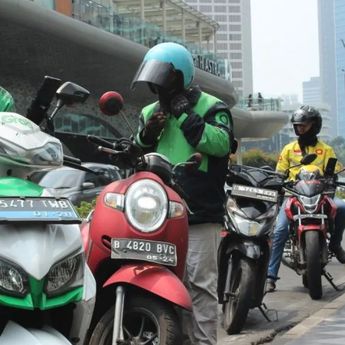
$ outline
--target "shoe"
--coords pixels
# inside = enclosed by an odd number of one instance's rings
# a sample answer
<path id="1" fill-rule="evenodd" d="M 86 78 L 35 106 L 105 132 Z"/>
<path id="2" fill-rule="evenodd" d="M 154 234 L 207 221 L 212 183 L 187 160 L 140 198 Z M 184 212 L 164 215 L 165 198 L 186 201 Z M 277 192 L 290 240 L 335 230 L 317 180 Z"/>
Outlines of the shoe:
<path id="1" fill-rule="evenodd" d="M 276 288 L 276 284 L 274 279 L 270 278 L 268 278 L 266 279 L 266 283 L 265 292 L 267 293 L 274 292 Z"/>
<path id="2" fill-rule="evenodd" d="M 330 251 L 333 252 L 337 259 L 340 263 L 345 264 L 345 252 L 341 246 L 340 245 L 336 247 L 330 246 L 329 247 Z"/>

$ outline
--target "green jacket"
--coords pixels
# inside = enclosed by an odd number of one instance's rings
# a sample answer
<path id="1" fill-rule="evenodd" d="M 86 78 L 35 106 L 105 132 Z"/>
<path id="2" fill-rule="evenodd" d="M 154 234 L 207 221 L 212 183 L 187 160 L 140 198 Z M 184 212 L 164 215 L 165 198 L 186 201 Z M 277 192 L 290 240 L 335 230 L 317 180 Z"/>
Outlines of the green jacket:
<path id="1" fill-rule="evenodd" d="M 226 104 L 213 96 L 201 91 L 197 88 L 192 88 L 186 92 L 186 96 L 192 105 L 192 112 L 188 114 L 184 113 L 177 120 L 173 115 L 169 115 L 164 128 L 155 142 L 150 145 L 145 144 L 141 139 L 140 134 L 149 118 L 159 109 L 159 103 L 156 102 L 147 106 L 142 110 L 139 123 L 139 130 L 135 141 L 148 151 L 161 153 L 166 156 L 172 164 L 187 161 L 192 154 L 198 152 L 202 154 L 202 162 L 197 173 L 186 173 L 184 169 L 178 170 L 177 175 L 178 182 L 188 196 L 187 203 L 192 212 L 189 218 L 190 223 L 222 222 L 224 211 L 223 206 L 225 198 L 224 187 L 230 150 L 233 138 L 232 131 L 233 124 L 231 114 Z"/>
<path id="2" fill-rule="evenodd" d="M 14 101 L 10 93 L 6 90 L 0 86 L 0 111 L 3 112 L 8 112 L 15 111 L 14 105 Z"/>

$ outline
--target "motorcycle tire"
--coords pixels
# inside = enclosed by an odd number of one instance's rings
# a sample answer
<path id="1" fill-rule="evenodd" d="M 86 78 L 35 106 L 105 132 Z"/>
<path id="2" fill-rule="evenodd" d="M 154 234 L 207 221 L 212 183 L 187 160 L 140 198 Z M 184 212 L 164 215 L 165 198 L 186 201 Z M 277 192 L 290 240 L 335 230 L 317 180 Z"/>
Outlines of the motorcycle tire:
<path id="1" fill-rule="evenodd" d="M 124 332 L 125 344 L 137 345 L 141 344 L 154 345 L 152 344 L 169 345 L 178 345 L 182 344 L 182 334 L 180 324 L 177 316 L 172 306 L 149 296 L 132 296 L 125 301 L 123 324 L 124 326 Z M 89 345 L 112 345 L 114 314 L 114 305 L 102 316 L 92 333 Z"/>
<path id="2" fill-rule="evenodd" d="M 322 296 L 322 273 L 320 251 L 320 243 L 319 236 L 318 232 L 312 231 L 307 231 L 305 235 L 305 252 L 307 273 L 306 273 L 308 285 L 309 293 L 310 297 L 314 300 L 319 300 Z"/>
<path id="3" fill-rule="evenodd" d="M 228 301 L 223 303 L 223 315 L 224 313 L 223 325 L 226 332 L 230 335 L 240 333 L 245 323 L 250 307 L 250 301 L 253 295 L 252 289 L 256 287 L 255 278 L 256 274 L 253 263 L 245 257 L 237 258 L 232 256 L 231 261 L 230 294 Z"/>

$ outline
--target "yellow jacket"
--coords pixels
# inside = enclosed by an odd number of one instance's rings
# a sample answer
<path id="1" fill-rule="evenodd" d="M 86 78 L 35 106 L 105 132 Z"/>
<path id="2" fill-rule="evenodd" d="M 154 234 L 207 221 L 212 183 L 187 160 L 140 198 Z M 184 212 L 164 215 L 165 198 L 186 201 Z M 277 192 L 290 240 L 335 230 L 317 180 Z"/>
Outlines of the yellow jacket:
<path id="1" fill-rule="evenodd" d="M 281 153 L 276 167 L 276 171 L 283 173 L 290 167 L 299 164 L 302 158 L 302 152 L 297 140 L 286 145 L 283 149 Z M 313 153 L 317 154 L 317 158 L 311 163 L 317 166 L 324 172 L 329 158 L 336 158 L 333 148 L 322 141 L 318 140 L 316 146 L 307 146 L 305 150 L 307 154 Z M 290 171 L 289 179 L 294 180 L 301 167 L 292 168 Z M 337 165 L 335 170 L 337 171 L 341 170 L 342 167 L 338 160 Z"/>

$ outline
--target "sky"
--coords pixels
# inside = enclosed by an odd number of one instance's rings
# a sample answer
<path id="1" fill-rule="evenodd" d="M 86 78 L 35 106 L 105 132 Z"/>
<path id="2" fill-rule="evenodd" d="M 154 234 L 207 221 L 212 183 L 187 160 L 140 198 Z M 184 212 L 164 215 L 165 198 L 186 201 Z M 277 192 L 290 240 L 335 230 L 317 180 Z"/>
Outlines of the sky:
<path id="1" fill-rule="evenodd" d="M 284 94 L 297 94 L 300 101 L 302 101 L 302 83 L 314 76 L 319 76 L 318 24 L 317 11 L 317 0 L 251 0 L 252 47 L 253 65 L 253 80 L 254 92 L 261 92 L 264 97 L 280 96 Z"/>

